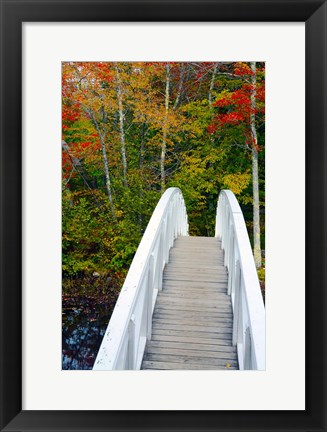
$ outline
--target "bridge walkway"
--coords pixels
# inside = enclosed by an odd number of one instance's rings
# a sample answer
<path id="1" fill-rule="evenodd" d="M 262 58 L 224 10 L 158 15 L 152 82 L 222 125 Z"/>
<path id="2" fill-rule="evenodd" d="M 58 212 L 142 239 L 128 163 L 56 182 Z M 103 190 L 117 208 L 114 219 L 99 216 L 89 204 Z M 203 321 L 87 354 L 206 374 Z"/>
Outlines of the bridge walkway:
<path id="1" fill-rule="evenodd" d="M 172 370 L 181 369 L 192 370 L 216 369 L 232 370 L 238 369 L 238 363 L 236 347 L 232 345 L 232 334 L 233 318 L 231 298 L 227 293 L 228 274 L 224 264 L 221 243 L 219 238 L 182 236 L 175 240 L 174 247 L 170 249 L 169 262 L 164 269 L 162 291 L 159 292 L 155 306 L 152 323 L 152 337 L 147 342 L 141 368 L 145 369 Z"/>

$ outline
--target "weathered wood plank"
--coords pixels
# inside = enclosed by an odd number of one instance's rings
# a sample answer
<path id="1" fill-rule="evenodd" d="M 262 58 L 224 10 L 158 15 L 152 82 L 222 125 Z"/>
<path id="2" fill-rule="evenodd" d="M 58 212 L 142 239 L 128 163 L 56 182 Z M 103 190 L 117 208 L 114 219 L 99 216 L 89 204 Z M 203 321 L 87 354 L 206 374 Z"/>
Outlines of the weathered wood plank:
<path id="1" fill-rule="evenodd" d="M 223 263 L 219 261 L 215 260 L 203 260 L 195 258 L 194 259 L 186 258 L 176 258 L 172 257 L 169 261 L 168 266 L 170 265 L 174 266 L 174 265 L 182 267 L 194 268 L 203 267 L 219 267 L 223 265 Z"/>
<path id="2" fill-rule="evenodd" d="M 164 293 L 178 295 L 179 292 L 182 295 L 197 296 L 201 296 L 206 297 L 215 296 L 216 294 L 221 295 L 227 295 L 227 288 L 215 289 L 205 289 L 201 288 L 195 289 L 184 288 L 180 287 L 176 293 L 176 287 L 170 287 L 165 286 L 162 292 Z"/>
<path id="3" fill-rule="evenodd" d="M 176 237 L 174 245 L 176 244 L 183 243 L 191 244 L 192 243 L 197 244 L 201 243 L 206 244 L 214 243 L 213 244 L 221 245 L 221 240 L 216 237 L 187 236 Z"/>
<path id="4" fill-rule="evenodd" d="M 176 297 L 174 298 L 163 295 L 161 295 L 160 298 L 160 304 L 163 305 L 181 305 L 197 307 L 201 307 L 213 309 L 220 308 L 220 309 L 224 309 L 227 311 L 231 311 L 232 309 L 231 304 L 223 302 L 224 301 L 218 301 L 214 303 L 212 301 L 208 300 L 199 300 L 195 299 L 183 298 Z"/>
<path id="5" fill-rule="evenodd" d="M 192 280 L 193 277 L 196 277 L 196 281 L 198 279 L 204 281 L 208 280 L 208 276 L 212 281 L 222 280 L 226 281 L 228 276 L 227 270 L 223 269 L 216 270 L 198 269 L 189 269 L 191 270 L 183 269 L 166 269 L 163 274 L 165 279 L 168 275 L 174 277 L 182 277 L 187 280 Z"/>
<path id="6" fill-rule="evenodd" d="M 187 251 L 195 251 L 200 250 L 212 252 L 219 254 L 224 254 L 224 252 L 221 248 L 221 245 L 212 243 L 211 244 L 201 243 L 202 244 L 188 243 L 183 242 L 179 243 L 175 243 L 174 247 L 172 249 L 171 247 L 171 252 L 178 250 L 187 253 Z"/>
<path id="7" fill-rule="evenodd" d="M 211 266 L 214 265 L 220 266 L 224 267 L 223 258 L 223 256 L 214 254 L 210 254 L 208 257 L 205 253 L 206 252 L 200 253 L 190 253 L 192 252 L 187 253 L 176 251 L 173 252 L 175 253 L 170 254 L 169 259 L 169 264 L 170 262 L 179 261 L 189 261 L 197 263 L 201 265 L 205 265 L 206 264 Z"/>
<path id="8" fill-rule="evenodd" d="M 198 351 L 205 352 L 203 351 L 227 353 L 226 355 L 230 353 L 237 355 L 237 349 L 233 346 L 213 344 L 207 344 L 187 342 L 165 341 L 160 341 L 152 340 L 148 342 L 147 347 L 155 349 L 156 348 L 178 349 L 194 351 Z"/>
<path id="9" fill-rule="evenodd" d="M 216 303 L 226 307 L 230 308 L 229 300 L 223 297 L 225 294 L 222 293 L 220 296 L 216 293 L 208 295 L 195 295 L 191 293 L 186 292 L 186 293 L 177 292 L 161 291 L 158 297 L 158 301 L 164 300 L 176 302 L 181 301 L 181 302 L 185 301 L 186 304 L 195 303 L 200 305 L 210 303 Z"/>
<path id="10" fill-rule="evenodd" d="M 166 320 L 172 320 L 184 322 L 193 321 L 201 321 L 213 323 L 233 323 L 233 318 L 232 314 L 207 314 L 205 315 L 200 313 L 188 312 L 183 311 L 179 312 L 177 317 L 175 311 L 165 310 L 167 311 L 156 311 L 153 315 L 153 319 Z"/>
<path id="11" fill-rule="evenodd" d="M 195 249 L 199 248 L 208 249 L 212 249 L 218 252 L 222 252 L 221 248 L 221 244 L 213 242 L 187 242 L 183 241 L 179 242 L 180 241 L 175 241 L 173 248 L 171 250 L 179 249 L 182 250 L 186 251 L 189 249 Z"/>
<path id="12" fill-rule="evenodd" d="M 217 302 L 224 302 L 230 304 L 230 300 L 228 295 L 224 293 L 211 292 L 209 293 L 199 292 L 191 292 L 186 290 L 182 291 L 168 290 L 159 292 L 158 299 L 162 298 L 170 298 L 172 299 L 177 298 L 186 299 L 201 300 Z"/>
<path id="13" fill-rule="evenodd" d="M 159 360 L 160 357 L 167 356 L 168 361 L 172 360 L 175 361 L 174 357 L 178 357 L 178 361 L 184 361 L 186 358 L 190 361 L 196 363 L 202 363 L 202 359 L 208 359 L 207 364 L 213 364 L 218 365 L 223 364 L 227 362 L 234 366 L 238 366 L 237 353 L 226 352 L 202 351 L 197 351 L 178 349 L 157 347 L 149 346 L 146 354 L 143 360 Z"/>
<path id="14" fill-rule="evenodd" d="M 171 250 L 171 255 L 178 253 L 187 255 L 188 254 L 195 254 L 199 255 L 201 254 L 205 254 L 208 256 L 217 256 L 221 257 L 224 256 L 224 252 L 220 249 L 215 246 L 202 246 L 193 247 L 189 245 L 187 246 L 181 246 L 173 247 Z"/>
<path id="15" fill-rule="evenodd" d="M 160 300 L 160 306 L 170 305 L 180 305 L 200 307 L 202 308 L 217 309 L 217 308 L 225 310 L 227 312 L 232 312 L 232 308 L 229 302 L 224 299 L 220 299 L 219 297 L 204 299 L 198 298 L 194 298 L 191 296 L 175 296 L 168 293 L 159 294 L 158 299 L 158 303 Z"/>
<path id="16" fill-rule="evenodd" d="M 154 370 L 238 370 L 238 362 L 227 358 L 225 359 L 221 359 L 220 364 L 217 360 L 211 364 L 207 362 L 205 358 L 194 358 L 194 363 L 192 362 L 193 358 L 190 358 L 189 361 L 172 361 L 180 358 L 177 356 L 173 356 L 173 359 L 166 354 L 161 355 L 154 355 L 148 354 L 145 358 L 142 363 L 142 369 L 145 370 L 151 369 Z"/>
<path id="17" fill-rule="evenodd" d="M 196 246 L 192 247 L 191 245 L 179 245 L 181 246 L 177 246 L 173 247 L 170 251 L 170 254 L 178 253 L 182 253 L 186 254 L 191 253 L 198 253 L 199 250 L 203 253 L 207 252 L 208 257 L 210 252 L 211 257 L 211 253 L 217 255 L 223 255 L 224 253 L 219 247 L 214 245 L 210 246 L 205 246 L 204 244 L 201 248 L 201 246 Z"/>
<path id="18" fill-rule="evenodd" d="M 162 334 L 158 333 L 154 334 L 153 333 L 151 341 L 163 342 L 170 342 L 187 343 L 200 345 L 202 344 L 209 345 L 232 346 L 230 339 L 221 339 L 209 337 L 204 337 L 201 334 L 200 337 L 195 337 L 189 334 L 178 335 L 170 334 Z"/>
<path id="19" fill-rule="evenodd" d="M 162 331 L 166 330 L 177 331 L 190 331 L 191 333 L 195 332 L 204 333 L 211 333 L 215 335 L 217 334 L 219 337 L 223 336 L 227 338 L 231 337 L 232 330 L 232 326 L 210 326 L 206 324 L 200 324 L 192 325 L 182 324 L 178 323 L 174 324 L 168 322 L 166 323 L 159 323 L 155 321 L 152 327 L 153 333 L 157 330 L 162 330 Z"/>
<path id="20" fill-rule="evenodd" d="M 163 293 L 173 293 L 177 295 L 177 293 L 193 295 L 204 295 L 202 296 L 211 295 L 227 295 L 227 283 L 225 287 L 214 287 L 216 288 L 190 286 L 178 285 L 177 286 L 168 284 L 164 284 L 162 290 Z"/>
<path id="21" fill-rule="evenodd" d="M 205 282 L 201 283 L 201 281 L 189 280 L 190 281 L 184 280 L 178 280 L 178 281 L 171 279 L 164 279 L 163 282 L 163 287 L 170 288 L 177 293 L 183 290 L 192 291 L 197 291 L 202 293 L 206 291 L 211 292 L 221 293 L 224 289 L 227 296 L 228 279 L 224 282 L 219 283 L 211 285 L 210 282 Z"/>
<path id="22" fill-rule="evenodd" d="M 207 276 L 207 275 L 214 276 L 214 281 L 219 281 L 220 277 L 228 275 L 227 270 L 223 267 L 215 269 L 217 270 L 205 269 L 201 269 L 198 265 L 194 264 L 189 267 L 194 267 L 192 268 L 187 268 L 183 267 L 177 268 L 170 268 L 169 264 L 168 267 L 163 271 L 164 275 L 168 273 L 179 275 L 185 275 L 189 276 L 190 274 L 194 275 L 192 274 L 198 275 L 202 277 Z"/>
<path id="23" fill-rule="evenodd" d="M 219 313 L 223 313 L 231 315 L 232 313 L 232 308 L 226 309 L 216 305 L 212 305 L 211 307 L 207 306 L 201 307 L 203 306 L 180 304 L 175 304 L 167 303 L 163 304 L 160 301 L 160 305 L 158 304 L 155 310 L 159 312 L 169 310 L 190 311 L 200 311 L 204 313 L 205 314 L 215 312 Z"/>
<path id="24" fill-rule="evenodd" d="M 228 290 L 223 291 L 223 290 L 218 291 L 218 290 L 205 291 L 200 288 L 197 291 L 185 289 L 176 289 L 173 287 L 165 287 L 159 293 L 160 296 L 164 298 L 169 297 L 175 298 L 182 297 L 180 298 L 186 297 L 190 298 L 194 295 L 194 301 L 209 301 L 213 299 L 218 302 L 220 301 L 227 300 L 230 304 L 230 298 L 226 292 Z"/>
<path id="25" fill-rule="evenodd" d="M 215 266 L 223 268 L 224 267 L 223 262 L 223 260 L 212 258 L 205 259 L 203 258 L 187 256 L 179 257 L 175 256 L 171 256 L 168 263 L 168 267 L 171 264 L 178 264 L 182 265 L 186 267 L 195 267 L 204 266 L 206 265 L 210 267 L 215 267 Z"/>
<path id="26" fill-rule="evenodd" d="M 193 281 L 195 280 L 189 281 L 179 281 L 170 279 L 167 280 L 163 281 L 163 286 L 177 287 L 198 288 L 222 288 L 227 287 L 227 281 L 220 281 L 222 282 L 216 281 Z"/>
<path id="27" fill-rule="evenodd" d="M 215 265 L 210 265 L 205 263 L 203 264 L 196 264 L 190 265 L 184 262 L 180 262 L 176 261 L 174 262 L 170 262 L 168 266 L 170 271 L 176 270 L 178 271 L 182 270 L 189 271 L 195 271 L 199 270 L 202 271 L 213 270 L 213 271 L 222 269 L 223 268 L 227 271 L 223 266 L 218 263 Z"/>
<path id="28" fill-rule="evenodd" d="M 228 368 L 226 366 L 222 367 L 216 366 L 210 366 L 194 364 L 188 364 L 186 365 L 182 363 L 173 363 L 153 361 L 144 361 L 142 366 L 144 366 L 142 368 L 146 370 L 182 370 L 236 370 L 237 368 L 236 367 L 232 367 Z"/>
<path id="29" fill-rule="evenodd" d="M 225 366 L 229 365 L 229 367 L 238 367 L 237 359 L 233 358 L 209 357 L 196 356 L 195 354 L 194 356 L 179 354 L 172 354 L 162 353 L 160 354 L 147 352 L 144 357 L 144 361 L 161 361 L 177 363 L 188 364 L 192 364 L 196 365 L 197 364 L 203 366 Z"/>
<path id="30" fill-rule="evenodd" d="M 189 235 L 191 236 L 179 236 L 174 240 L 177 241 L 185 241 L 189 240 L 190 241 L 192 240 L 197 242 L 200 241 L 214 242 L 218 242 L 221 243 L 221 241 L 218 237 L 200 236 L 193 236 Z"/>
<path id="31" fill-rule="evenodd" d="M 197 312 L 201 313 L 201 316 L 206 315 L 214 317 L 228 317 L 233 318 L 233 312 L 231 307 L 229 308 L 213 305 L 212 307 L 204 306 L 191 305 L 181 304 L 165 303 L 159 302 L 163 304 L 159 304 L 157 309 L 156 307 L 156 312 L 161 313 L 168 313 L 173 314 L 171 313 L 193 312 Z M 199 319 L 199 314 L 198 317 Z"/>
<path id="32" fill-rule="evenodd" d="M 173 275 L 168 273 L 169 274 L 165 273 L 163 276 L 163 281 L 169 280 L 189 282 L 191 281 L 206 282 L 215 282 L 217 281 L 217 277 L 209 275 L 203 275 L 205 276 L 193 274 L 194 275 L 181 275 L 177 273 Z M 227 283 L 228 281 L 227 275 L 223 275 L 218 279 L 222 282 L 223 282 Z"/>
<path id="33" fill-rule="evenodd" d="M 203 241 L 209 243 L 221 243 L 221 240 L 217 237 L 198 236 L 180 236 L 175 239 L 175 242 L 185 241 L 193 241 L 197 243 Z"/>
<path id="34" fill-rule="evenodd" d="M 174 257 L 175 259 L 186 260 L 192 258 L 193 260 L 204 264 L 206 260 L 207 261 L 217 261 L 222 262 L 224 257 L 223 255 L 218 253 L 219 254 L 210 253 L 210 255 L 206 254 L 205 252 L 201 253 L 181 252 L 178 250 L 174 250 L 174 252 L 170 254 L 169 259 L 169 263 Z"/>
<path id="35" fill-rule="evenodd" d="M 161 311 L 154 313 L 153 320 L 157 319 L 158 320 L 167 320 L 168 322 L 173 321 L 180 322 L 178 321 L 184 322 L 188 322 L 192 320 L 196 322 L 200 320 L 204 322 L 212 323 L 214 325 L 221 323 L 232 324 L 233 320 L 232 314 L 219 314 L 211 315 L 207 314 L 207 317 L 199 313 L 195 315 L 190 315 L 186 315 L 184 311 L 181 311 L 180 318 L 176 318 L 176 315 L 172 313 L 168 310 Z"/>
<path id="36" fill-rule="evenodd" d="M 219 320 L 228 318 L 232 320 L 233 319 L 233 315 L 232 311 L 226 311 L 218 309 L 213 309 L 204 311 L 200 310 L 189 310 L 180 308 L 178 309 L 178 314 L 182 319 L 191 317 L 198 318 L 202 317 L 210 319 L 215 319 Z M 176 317 L 176 312 L 176 308 L 169 308 L 169 306 L 164 307 L 160 307 L 155 309 L 155 315 L 161 316 L 165 316 L 170 315 Z"/>
<path id="37" fill-rule="evenodd" d="M 175 253 L 176 251 L 180 252 L 185 253 L 185 254 L 199 251 L 208 255 L 215 254 L 220 256 L 224 255 L 224 251 L 220 248 L 220 245 L 210 244 L 212 245 L 200 244 L 202 245 L 187 244 L 183 244 L 179 243 L 181 244 L 175 244 L 175 245 L 170 251 L 171 253 Z"/>
<path id="38" fill-rule="evenodd" d="M 175 292 L 184 291 L 182 290 L 191 291 L 204 292 L 209 291 L 228 295 L 227 294 L 228 286 L 228 279 L 224 282 L 219 283 L 209 282 L 211 281 L 204 282 L 192 280 L 183 280 L 163 279 L 162 290 L 174 290 Z"/>
<path id="39" fill-rule="evenodd" d="M 183 255 L 187 256 L 191 256 L 199 258 L 199 259 L 203 257 L 203 255 L 207 256 L 209 258 L 221 258 L 224 256 L 222 251 L 217 250 L 215 247 L 210 248 L 206 247 L 200 248 L 195 248 L 187 247 L 185 251 L 183 248 L 175 248 L 171 249 L 170 257 L 171 256 L 183 256 Z"/>
<path id="40" fill-rule="evenodd" d="M 163 285 L 162 291 L 165 292 L 187 292 L 196 294 L 197 293 L 202 294 L 209 293 L 207 294 L 214 293 L 227 295 L 227 290 L 228 284 L 224 285 L 216 286 L 212 287 L 208 286 L 201 286 L 191 285 L 183 283 L 179 284 L 174 284 L 168 283 L 171 281 L 166 281 Z"/>
<path id="41" fill-rule="evenodd" d="M 209 279 L 209 277 L 208 277 L 204 280 L 201 279 L 201 277 L 196 277 L 196 275 L 185 276 L 181 276 L 175 275 L 177 276 L 169 275 L 169 274 L 163 276 L 163 284 L 166 284 L 166 282 L 171 285 L 179 285 L 190 286 L 191 286 L 192 282 L 194 287 L 196 283 L 200 287 L 205 287 L 205 284 L 212 283 L 217 284 L 218 287 L 224 287 L 228 286 L 228 278 L 224 276 L 219 279 L 219 281 L 218 281 L 213 278 Z"/>
<path id="42" fill-rule="evenodd" d="M 224 257 L 220 254 L 213 254 L 207 255 L 205 252 L 201 253 L 193 253 L 187 252 L 189 253 L 180 252 L 176 249 L 173 254 L 172 252 L 169 257 L 169 262 L 170 262 L 174 259 L 183 261 L 190 259 L 191 259 L 197 262 L 205 264 L 205 261 L 209 262 L 213 261 L 214 262 L 222 262 Z"/>
<path id="43" fill-rule="evenodd" d="M 231 345 L 232 335 L 231 333 L 221 333 L 194 331 L 189 331 L 177 330 L 167 329 L 163 330 L 155 328 L 151 331 L 153 336 L 158 335 L 175 336 L 196 338 L 200 338 L 222 340 L 228 340 Z"/>
<path id="44" fill-rule="evenodd" d="M 194 319 L 198 320 L 199 319 L 205 320 L 211 322 L 215 322 L 215 321 L 219 322 L 223 321 L 229 322 L 233 322 L 233 316 L 232 312 L 217 311 L 215 310 L 204 314 L 202 311 L 178 311 L 178 314 L 176 314 L 176 310 L 164 309 L 159 309 L 161 310 L 156 309 L 152 318 L 163 317 L 163 319 L 171 318 L 183 320 Z"/>
<path id="45" fill-rule="evenodd" d="M 170 325 L 174 324 L 174 325 L 182 327 L 185 326 L 189 326 L 212 327 L 224 329 L 225 328 L 231 329 L 233 325 L 233 321 L 230 319 L 227 321 L 224 319 L 219 320 L 215 319 L 206 320 L 201 317 L 194 319 L 179 318 L 171 316 L 170 317 L 166 315 L 165 317 L 155 316 L 153 318 L 153 324 L 157 324 L 159 326 L 164 326 L 165 324 Z"/>
<path id="46" fill-rule="evenodd" d="M 211 260 L 206 260 L 202 262 L 201 263 L 198 259 L 176 258 L 172 257 L 169 262 L 166 266 L 165 269 L 170 266 L 178 268 L 182 270 L 185 269 L 189 269 L 206 268 L 204 267 L 212 268 L 216 268 L 222 269 L 224 268 L 223 261 Z"/>

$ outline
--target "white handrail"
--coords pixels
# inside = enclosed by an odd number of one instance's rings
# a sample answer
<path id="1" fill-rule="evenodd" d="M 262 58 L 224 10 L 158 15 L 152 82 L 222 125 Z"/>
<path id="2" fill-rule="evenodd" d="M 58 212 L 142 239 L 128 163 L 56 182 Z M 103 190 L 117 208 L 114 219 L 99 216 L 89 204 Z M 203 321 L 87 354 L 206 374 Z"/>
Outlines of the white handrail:
<path id="1" fill-rule="evenodd" d="M 180 188 L 169 188 L 162 196 L 153 213 L 135 255 L 127 275 L 109 323 L 93 367 L 94 370 L 109 370 L 140 369 L 147 339 L 151 339 L 152 317 L 158 291 L 162 289 L 162 275 L 165 264 L 169 258 L 169 251 L 173 244 L 176 237 L 180 235 L 188 235 L 188 224 L 185 204 Z"/>
<path id="2" fill-rule="evenodd" d="M 251 247 L 242 211 L 234 194 L 227 189 L 220 192 L 217 209 L 215 236 L 221 238 L 224 252 L 224 263 L 228 270 L 228 293 L 232 296 L 233 316 L 233 345 L 237 346 L 239 365 L 240 369 L 246 369 L 265 370 L 265 311 L 258 278 Z"/>

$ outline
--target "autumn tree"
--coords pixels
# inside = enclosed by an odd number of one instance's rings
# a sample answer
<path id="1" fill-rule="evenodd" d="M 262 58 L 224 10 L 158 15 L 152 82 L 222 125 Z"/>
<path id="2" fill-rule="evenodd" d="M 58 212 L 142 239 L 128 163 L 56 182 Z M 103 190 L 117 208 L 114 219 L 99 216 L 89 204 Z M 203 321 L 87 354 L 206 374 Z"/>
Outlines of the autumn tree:
<path id="1" fill-rule="evenodd" d="M 112 181 L 111 182 L 110 168 L 106 148 L 108 135 L 106 125 L 107 114 L 105 110 L 105 105 L 107 106 L 107 95 L 104 84 L 112 80 L 112 75 L 110 70 L 106 64 L 99 64 L 95 65 L 91 63 L 74 64 L 70 63 L 64 65 L 64 69 L 63 74 L 68 75 L 66 78 L 70 84 L 68 88 L 64 87 L 64 100 L 68 99 L 70 104 L 75 105 L 81 109 L 93 126 L 98 136 L 101 146 L 103 162 L 103 166 L 106 180 L 106 187 L 112 215 L 114 220 L 116 219 L 115 209 L 113 200 Z"/>
<path id="2" fill-rule="evenodd" d="M 253 213 L 253 233 L 254 253 L 255 261 L 257 268 L 261 267 L 260 217 L 259 186 L 258 153 L 261 148 L 258 142 L 257 129 L 260 124 L 264 123 L 264 66 L 258 69 L 255 61 L 249 64 L 245 63 L 237 63 L 232 65 L 228 72 L 221 72 L 220 75 L 228 78 L 228 83 L 227 88 L 220 92 L 214 105 L 219 108 L 219 112 L 215 117 L 211 125 L 209 125 L 209 131 L 213 134 L 227 134 L 230 144 L 236 146 L 242 147 L 247 151 L 251 153 L 252 165 L 252 191 Z"/>

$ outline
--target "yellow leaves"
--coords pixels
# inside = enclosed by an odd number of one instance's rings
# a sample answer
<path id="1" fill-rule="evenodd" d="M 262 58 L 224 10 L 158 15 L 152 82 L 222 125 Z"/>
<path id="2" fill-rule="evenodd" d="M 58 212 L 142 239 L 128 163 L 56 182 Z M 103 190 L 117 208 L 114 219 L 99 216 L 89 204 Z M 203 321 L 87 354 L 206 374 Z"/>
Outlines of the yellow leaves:
<path id="1" fill-rule="evenodd" d="M 251 178 L 251 172 L 247 171 L 243 173 L 237 173 L 227 174 L 223 176 L 223 182 L 224 186 L 226 189 L 230 189 L 233 193 L 237 195 L 241 194 L 244 189 L 249 185 Z"/>
<path id="2" fill-rule="evenodd" d="M 219 102 L 226 99 L 229 100 L 229 99 L 232 94 L 232 92 L 228 90 L 225 89 L 225 90 L 220 91 L 218 95 L 215 100 L 215 102 L 216 104 L 217 102 L 219 107 Z"/>
<path id="3" fill-rule="evenodd" d="M 192 154 L 185 156 L 183 161 L 182 164 L 182 168 L 179 174 L 180 178 L 189 181 L 192 179 L 194 182 L 194 179 L 198 179 L 198 181 L 203 181 L 202 177 L 206 170 L 206 165 L 204 161 L 199 157 Z"/>
<path id="4" fill-rule="evenodd" d="M 116 216 L 117 218 L 121 218 L 123 216 L 124 212 L 122 210 L 118 210 L 117 208 L 116 212 Z"/>

